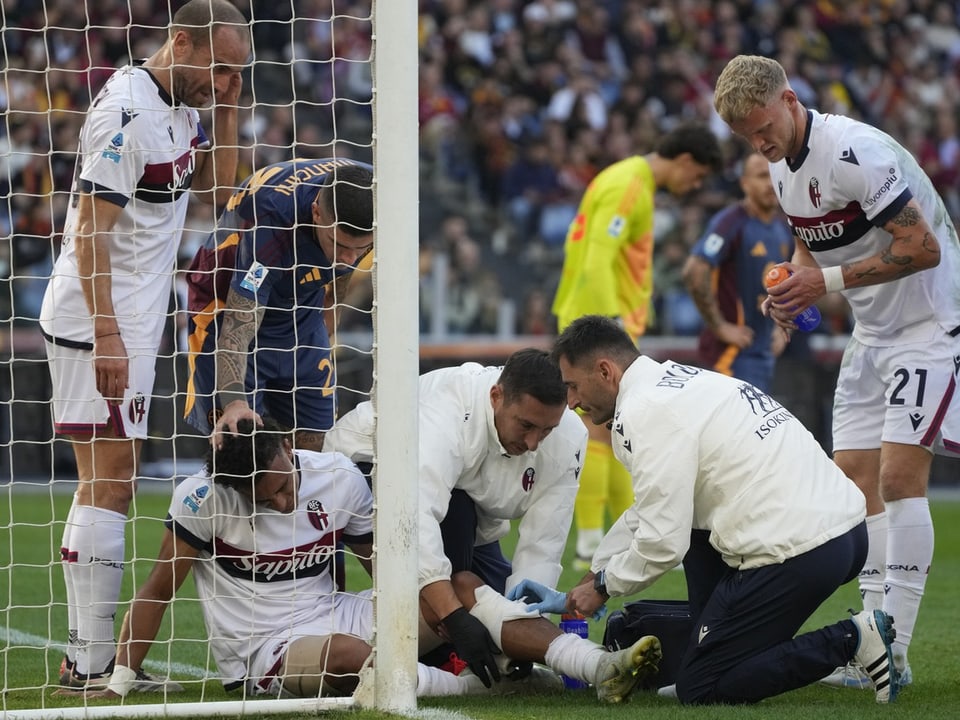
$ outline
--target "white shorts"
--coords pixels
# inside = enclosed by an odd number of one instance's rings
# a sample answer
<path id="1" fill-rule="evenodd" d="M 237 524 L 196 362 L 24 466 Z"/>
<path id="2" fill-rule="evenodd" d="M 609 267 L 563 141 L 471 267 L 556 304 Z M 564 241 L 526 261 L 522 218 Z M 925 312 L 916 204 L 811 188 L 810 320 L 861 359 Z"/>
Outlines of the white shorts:
<path id="1" fill-rule="evenodd" d="M 94 435 L 112 425 L 117 437 L 146 439 L 148 430 L 148 415 L 155 377 L 156 349 L 139 349 L 127 348 L 129 355 L 129 386 L 120 405 L 109 405 L 97 390 L 91 351 L 55 344 L 47 340 L 45 344 L 52 385 L 55 431 L 60 434 L 77 435 Z"/>
<path id="2" fill-rule="evenodd" d="M 960 451 L 960 390 L 957 386 L 960 369 L 960 339 L 939 331 L 929 341 L 890 347 L 870 347 L 851 339 L 844 352 L 834 399 L 833 420 L 833 450 L 879 449 L 883 441 L 926 447 L 932 452 L 946 451 L 951 454 Z"/>
<path id="3" fill-rule="evenodd" d="M 368 589 L 355 594 L 338 592 L 321 600 L 321 602 L 332 601 L 333 607 L 321 616 L 309 622 L 289 628 L 266 641 L 254 652 L 249 665 L 248 691 L 254 694 L 280 694 L 281 680 L 277 677 L 287 645 L 303 637 L 323 637 L 333 634 L 352 635 L 370 643 L 373 635 L 373 615 L 372 590 Z"/>

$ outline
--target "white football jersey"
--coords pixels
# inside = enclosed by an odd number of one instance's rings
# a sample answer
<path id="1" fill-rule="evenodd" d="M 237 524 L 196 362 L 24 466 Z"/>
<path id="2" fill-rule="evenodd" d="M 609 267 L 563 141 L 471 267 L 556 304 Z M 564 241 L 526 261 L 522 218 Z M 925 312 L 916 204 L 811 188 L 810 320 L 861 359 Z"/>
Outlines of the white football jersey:
<path id="1" fill-rule="evenodd" d="M 295 462 L 300 472 L 297 507 L 293 513 L 282 513 L 254 504 L 232 489 L 213 485 L 204 471 L 185 480 L 175 489 L 165 524 L 181 539 L 201 551 L 192 566 L 213 654 L 224 680 L 242 680 L 248 676 L 247 663 L 264 644 L 298 626 L 306 625 L 333 611 L 334 584 L 332 568 L 337 542 L 343 540 L 348 543 L 372 542 L 372 495 L 364 477 L 348 459 L 339 454 L 296 451 Z"/>
<path id="2" fill-rule="evenodd" d="M 561 573 L 561 558 L 572 521 L 574 501 L 587 440 L 587 429 L 573 411 L 566 409 L 559 425 L 541 442 L 536 451 L 511 457 L 500 444 L 494 422 L 490 394 L 503 369 L 468 362 L 461 366 L 441 369 L 421 375 L 419 385 L 419 516 L 419 587 L 450 578 L 451 565 L 443 550 L 440 523 L 446 516 L 452 490 L 461 489 L 474 501 L 477 512 L 477 545 L 498 540 L 509 532 L 511 520 L 519 518 L 519 539 L 512 558 L 513 573 L 506 581 L 507 591 L 525 577 L 554 587 Z M 358 462 L 372 460 L 374 419 L 371 402 L 364 402 L 342 417 L 325 437 L 324 450 L 338 450 Z"/>
<path id="3" fill-rule="evenodd" d="M 960 247 L 955 229 L 936 190 L 913 156 L 890 136 L 874 127 L 849 118 L 809 111 L 804 150 L 789 163 L 786 159 L 770 165 L 773 186 L 796 236 L 803 241 L 821 267 L 853 262 L 876 254 L 889 247 L 892 237 L 881 227 L 898 214 L 912 197 L 918 202 L 940 245 L 941 260 L 938 266 L 895 281 L 843 291 L 856 321 L 853 334 L 864 345 L 887 346 L 927 340 L 935 333 L 960 327 Z"/>
<path id="4" fill-rule="evenodd" d="M 177 250 L 184 225 L 197 148 L 209 146 L 196 110 L 172 100 L 147 70 L 139 66 L 126 66 L 113 73 L 91 105 L 80 135 L 77 171 L 64 229 L 62 249 L 46 291 L 40 321 L 46 335 L 79 348 L 92 345 L 93 323 L 81 289 L 74 242 L 78 192 L 89 193 L 123 208 L 109 236 L 113 303 L 126 347 L 149 348 L 158 345 L 167 314 Z"/>

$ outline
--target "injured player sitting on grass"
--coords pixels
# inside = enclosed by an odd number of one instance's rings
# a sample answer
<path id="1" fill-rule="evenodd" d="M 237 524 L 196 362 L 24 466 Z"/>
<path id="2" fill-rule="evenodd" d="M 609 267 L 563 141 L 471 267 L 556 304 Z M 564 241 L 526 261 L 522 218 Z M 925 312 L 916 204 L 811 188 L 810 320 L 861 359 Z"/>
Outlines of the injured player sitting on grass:
<path id="1" fill-rule="evenodd" d="M 332 557 L 340 538 L 369 573 L 372 568 L 372 496 L 362 473 L 340 453 L 293 450 L 285 433 L 267 417 L 259 428 L 249 420 L 240 421 L 236 435 L 225 435 L 221 449 L 209 448 L 205 470 L 181 483 L 174 492 L 158 557 L 145 583 L 139 588 L 123 621 L 114 670 L 107 689 L 87 692 L 87 697 L 116 698 L 137 691 L 137 676 L 175 593 L 192 569 L 218 674 L 227 690 L 244 688 L 247 694 L 312 697 L 349 694 L 356 689 L 360 673 L 370 657 L 373 622 L 371 590 L 354 593 L 335 592 Z M 542 667 L 520 681 L 499 673 L 514 662 L 547 662 L 555 671 L 595 684 L 600 701 L 621 702 L 642 678 L 656 671 L 661 649 L 656 638 L 645 637 L 626 650 L 611 652 L 588 640 L 561 633 L 556 626 L 519 602 L 508 601 L 467 572 L 453 578 L 464 610 L 439 622 L 427 617 L 427 624 L 446 636 L 449 623 L 482 623 L 489 633 L 489 646 L 474 654 L 485 660 L 458 674 L 418 664 L 418 696 L 560 690 L 563 684 L 553 671 Z M 422 632 L 422 643 L 439 642 L 437 634 Z"/>

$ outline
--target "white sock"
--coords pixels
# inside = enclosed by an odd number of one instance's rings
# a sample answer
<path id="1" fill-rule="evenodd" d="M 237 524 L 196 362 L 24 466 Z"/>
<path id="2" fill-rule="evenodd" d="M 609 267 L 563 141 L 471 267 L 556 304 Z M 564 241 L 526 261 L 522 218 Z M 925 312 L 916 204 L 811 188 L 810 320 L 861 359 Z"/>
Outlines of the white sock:
<path id="1" fill-rule="evenodd" d="M 596 684 L 599 661 L 608 653 L 602 646 L 573 634 L 566 633 L 558 636 L 549 644 L 544 657 L 546 664 L 557 672 L 571 678 Z"/>
<path id="2" fill-rule="evenodd" d="M 919 497 L 887 502 L 888 527 L 887 561 L 883 610 L 893 617 L 896 637 L 893 647 L 894 660 L 901 670 L 905 667 L 907 651 L 914 629 L 933 555 L 934 545 L 934 531 L 927 498 Z"/>
<path id="3" fill-rule="evenodd" d="M 126 516 L 113 511 L 84 505 L 75 507 L 73 528 L 70 535 L 71 551 L 77 553 L 76 562 L 67 564 L 67 571 L 71 574 L 76 597 L 78 648 L 76 655 L 76 672 L 81 675 L 104 673 L 115 655 L 114 618 L 119 597 L 124 561 L 124 536 Z"/>
<path id="4" fill-rule="evenodd" d="M 77 628 L 78 624 L 76 602 L 76 592 L 73 581 L 73 574 L 68 571 L 69 560 L 72 549 L 72 540 L 75 511 L 77 504 L 77 495 L 75 494 L 65 522 L 61 544 L 62 566 L 66 594 L 68 629 L 68 638 L 65 653 L 70 663 L 75 663 L 77 650 Z"/>
<path id="5" fill-rule="evenodd" d="M 604 536 L 604 530 L 599 529 L 582 529 L 577 531 L 576 550 L 576 555 L 581 558 L 592 559 L 595 552 Z"/>
<path id="6" fill-rule="evenodd" d="M 884 593 L 884 579 L 886 572 L 887 539 L 888 527 L 887 512 L 882 512 L 866 518 L 868 538 L 868 552 L 864 565 L 859 574 L 859 586 L 864 610 L 880 609 L 883 605 Z"/>
<path id="7" fill-rule="evenodd" d="M 488 691 L 477 676 L 471 673 L 462 676 L 458 676 L 439 668 L 418 663 L 417 672 L 418 676 L 417 697 L 436 697 L 462 695 Z"/>

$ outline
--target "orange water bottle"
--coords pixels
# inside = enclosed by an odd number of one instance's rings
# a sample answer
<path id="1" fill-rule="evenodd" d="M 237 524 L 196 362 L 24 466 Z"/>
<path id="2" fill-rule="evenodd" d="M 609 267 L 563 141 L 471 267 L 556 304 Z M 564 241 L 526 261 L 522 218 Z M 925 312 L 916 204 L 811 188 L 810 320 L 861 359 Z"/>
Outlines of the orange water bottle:
<path id="1" fill-rule="evenodd" d="M 805 332 L 810 332 L 816 329 L 821 323 L 821 315 L 818 309 L 814 306 L 810 306 L 794 318 L 794 322 L 798 329 Z M 764 278 L 764 286 L 768 289 L 777 285 L 787 279 L 791 274 L 785 267 L 779 266 L 775 266 L 768 271 Z"/>

